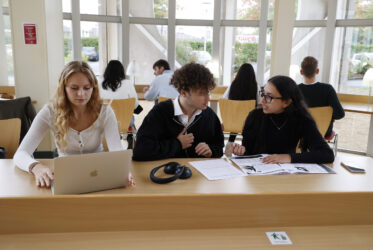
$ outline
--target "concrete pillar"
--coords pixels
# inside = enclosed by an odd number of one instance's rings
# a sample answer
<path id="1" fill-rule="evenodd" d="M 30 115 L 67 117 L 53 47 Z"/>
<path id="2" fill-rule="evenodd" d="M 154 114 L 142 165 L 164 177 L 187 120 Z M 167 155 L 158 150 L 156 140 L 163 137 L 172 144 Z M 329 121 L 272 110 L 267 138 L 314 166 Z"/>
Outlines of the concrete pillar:
<path id="1" fill-rule="evenodd" d="M 233 67 L 234 60 L 233 55 L 235 47 L 235 28 L 233 27 L 225 27 L 223 37 L 224 35 L 223 44 L 224 48 L 223 53 L 223 60 L 221 64 L 223 65 L 223 85 L 228 86 L 230 85 L 233 79 L 232 80 L 233 71 Z M 236 15 L 236 10 L 237 0 L 226 0 L 225 5 L 225 19 L 235 19 Z"/>
<path id="2" fill-rule="evenodd" d="M 273 28 L 271 62 L 271 66 L 270 75 L 272 76 L 281 74 L 282 75 L 289 75 L 289 70 L 291 58 L 292 38 L 294 22 L 294 16 L 295 0 L 284 0 L 280 1 L 275 1 L 275 10 L 273 24 Z"/>
<path id="3" fill-rule="evenodd" d="M 27 0 L 14 0 L 10 2 L 10 9 L 12 33 L 12 38 L 14 62 L 14 72 L 16 91 L 16 97 L 30 96 L 33 100 L 38 102 L 35 105 L 36 110 L 38 111 L 51 100 L 58 84 L 58 78 L 64 66 L 62 7 L 62 1 L 36 0 L 31 1 Z M 37 45 L 25 44 L 23 32 L 23 23 L 31 23 L 36 24 Z M 47 136 L 38 149 L 41 150 L 51 150 L 52 144 L 49 136 Z"/>

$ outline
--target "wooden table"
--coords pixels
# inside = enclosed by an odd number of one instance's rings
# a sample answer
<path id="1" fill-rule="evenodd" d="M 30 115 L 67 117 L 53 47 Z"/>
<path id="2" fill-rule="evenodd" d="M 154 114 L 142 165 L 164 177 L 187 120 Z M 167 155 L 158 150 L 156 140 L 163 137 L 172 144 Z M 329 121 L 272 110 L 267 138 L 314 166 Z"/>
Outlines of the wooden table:
<path id="1" fill-rule="evenodd" d="M 349 102 L 343 101 L 341 103 L 343 107 L 346 112 L 352 112 L 359 113 L 368 114 L 371 116 L 368 136 L 367 155 L 371 157 L 373 157 L 373 104 L 362 103 L 356 102 Z"/>
<path id="2" fill-rule="evenodd" d="M 373 158 L 339 153 L 333 167 L 337 174 L 317 175 L 299 175 L 255 176 L 217 181 L 208 181 L 192 167 L 193 175 L 190 180 L 178 180 L 165 186 L 150 182 L 149 173 L 152 168 L 167 161 L 145 162 L 132 162 L 132 171 L 136 181 L 136 187 L 116 189 L 83 195 L 52 196 L 50 190 L 35 187 L 33 177 L 15 167 L 12 160 L 0 160 L 0 245 L 0 249 L 9 248 L 67 249 L 74 248 L 140 248 L 222 249 L 243 248 L 264 249 L 271 246 L 264 233 L 271 231 L 286 231 L 293 242 L 293 247 L 305 249 L 370 249 L 373 245 L 373 217 L 372 213 L 373 201 Z M 339 161 L 347 159 L 355 161 L 357 166 L 366 168 L 367 174 L 351 174 L 339 165 Z M 178 159 L 182 164 L 187 164 L 190 159 Z"/>

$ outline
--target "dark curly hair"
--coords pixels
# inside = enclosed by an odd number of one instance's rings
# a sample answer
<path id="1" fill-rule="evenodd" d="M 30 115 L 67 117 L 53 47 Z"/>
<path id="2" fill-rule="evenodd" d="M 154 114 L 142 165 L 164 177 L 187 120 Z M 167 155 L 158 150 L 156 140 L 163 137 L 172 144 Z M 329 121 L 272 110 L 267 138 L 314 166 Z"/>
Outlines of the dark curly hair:
<path id="1" fill-rule="evenodd" d="M 171 80 L 170 85 L 173 85 L 179 92 L 182 90 L 189 92 L 191 90 L 201 89 L 212 90 L 216 85 L 212 73 L 204 66 L 200 64 L 192 62 L 185 65 L 179 69 L 175 71 Z"/>

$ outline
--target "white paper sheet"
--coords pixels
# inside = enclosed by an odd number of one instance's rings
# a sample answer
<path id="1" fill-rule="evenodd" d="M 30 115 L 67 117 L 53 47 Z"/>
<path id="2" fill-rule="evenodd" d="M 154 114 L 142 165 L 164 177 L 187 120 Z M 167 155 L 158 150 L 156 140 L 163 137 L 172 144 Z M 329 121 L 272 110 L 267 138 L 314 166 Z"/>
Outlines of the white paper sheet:
<path id="1" fill-rule="evenodd" d="M 246 175 L 241 171 L 223 159 L 218 159 L 214 160 L 196 161 L 188 162 L 209 180 L 216 180 L 234 178 Z"/>

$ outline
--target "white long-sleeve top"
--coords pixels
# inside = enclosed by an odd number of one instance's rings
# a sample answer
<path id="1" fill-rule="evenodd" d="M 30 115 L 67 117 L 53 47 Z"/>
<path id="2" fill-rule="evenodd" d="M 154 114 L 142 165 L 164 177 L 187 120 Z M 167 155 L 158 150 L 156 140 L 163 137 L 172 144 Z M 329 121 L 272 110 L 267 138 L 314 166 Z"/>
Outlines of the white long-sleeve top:
<path id="1" fill-rule="evenodd" d="M 67 145 L 64 152 L 61 152 L 57 145 L 59 156 L 88 153 L 103 152 L 102 139 L 104 133 L 106 139 L 109 151 L 114 151 L 123 150 L 123 147 L 120 141 L 117 122 L 114 112 L 110 106 L 102 105 L 99 116 L 91 126 L 84 130 L 79 132 L 71 128 L 68 129 L 67 136 Z M 29 171 L 29 167 L 32 163 L 37 162 L 32 156 L 33 153 L 50 128 L 54 133 L 54 111 L 53 104 L 48 104 L 42 108 L 36 116 L 28 132 L 14 155 L 14 162 L 19 168 L 25 171 Z"/>
<path id="2" fill-rule="evenodd" d="M 135 98 L 135 106 L 134 106 L 136 109 L 139 103 L 138 100 L 138 97 L 134 86 L 130 81 L 125 79 L 121 81 L 121 85 L 115 92 L 113 91 L 109 88 L 105 90 L 102 86 L 103 78 L 99 76 L 98 81 L 99 81 L 99 85 L 100 97 L 103 99 L 111 99 L 109 100 L 118 99 L 122 99 Z"/>

